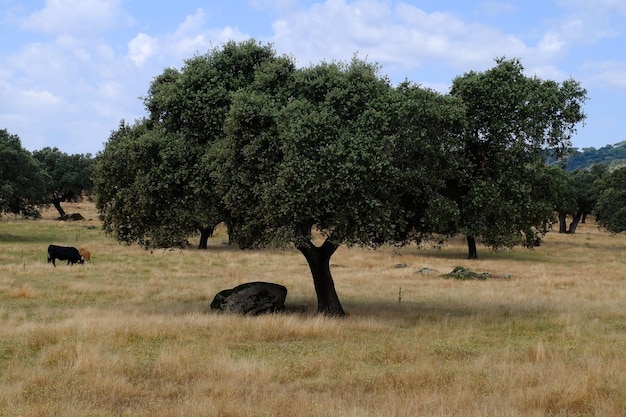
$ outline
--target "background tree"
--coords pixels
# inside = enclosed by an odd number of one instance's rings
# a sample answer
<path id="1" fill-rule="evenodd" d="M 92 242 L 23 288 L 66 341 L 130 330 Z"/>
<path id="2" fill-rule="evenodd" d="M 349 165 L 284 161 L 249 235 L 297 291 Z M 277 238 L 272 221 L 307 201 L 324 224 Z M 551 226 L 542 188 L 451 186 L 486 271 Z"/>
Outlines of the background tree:
<path id="1" fill-rule="evenodd" d="M 615 168 L 626 164 L 626 141 L 622 141 L 615 144 L 606 145 L 598 149 L 591 147 L 580 149 L 576 148 L 572 148 L 566 158 L 567 166 L 568 170 L 580 170 L 589 168 L 595 165 L 606 165 L 612 168 Z"/>
<path id="2" fill-rule="evenodd" d="M 572 220 L 566 232 L 574 234 L 580 221 L 585 224 L 586 216 L 592 213 L 598 198 L 596 186 L 596 182 L 600 180 L 605 175 L 608 170 L 607 166 L 603 164 L 597 164 L 585 169 L 581 169 L 569 171 L 573 192 L 574 203 L 570 210 L 567 214 L 572 215 Z"/>
<path id="3" fill-rule="evenodd" d="M 47 173 L 49 177 L 49 182 L 47 188 L 51 193 L 51 201 L 61 217 L 65 216 L 65 212 L 60 204 L 63 202 L 76 202 L 81 200 L 84 194 L 88 194 L 92 191 L 93 185 L 92 176 L 93 160 L 90 154 L 79 154 L 69 155 L 56 148 L 45 147 L 41 150 L 33 152 L 33 156 L 40 164 Z"/>
<path id="4" fill-rule="evenodd" d="M 194 215 L 189 219 L 201 233 L 199 247 L 206 249 L 208 239 L 217 224 L 224 221 L 228 224 L 228 218 L 220 199 L 215 193 L 208 165 L 204 163 L 204 156 L 214 142 L 224 136 L 224 119 L 229 109 L 232 93 L 252 82 L 256 68 L 265 62 L 276 59 L 275 53 L 269 45 L 262 45 L 252 39 L 238 43 L 232 41 L 203 55 L 199 55 L 185 61 L 185 65 L 179 73 L 169 69 L 151 85 L 150 93 L 145 101 L 146 107 L 150 113 L 149 122 L 162 126 L 165 132 L 177 134 L 179 149 L 186 151 L 186 164 L 170 165 L 171 174 L 176 176 L 185 189 L 181 194 L 186 196 L 190 200 L 186 207 L 194 211 Z"/>
<path id="5" fill-rule="evenodd" d="M 10 133 L 3 128 L 0 132 L 0 214 L 7 213 L 29 215 L 39 215 L 38 206 L 45 205 L 48 197 L 46 185 L 49 177 L 29 152 L 22 147 L 19 137 Z"/>
<path id="6" fill-rule="evenodd" d="M 608 173 L 596 183 L 597 189 L 598 197 L 594 212 L 598 226 L 612 233 L 621 233 L 626 231 L 626 167 L 620 167 Z"/>
<path id="7" fill-rule="evenodd" d="M 177 175 L 187 164 L 185 149 L 179 146 L 182 142 L 177 138 L 158 129 L 148 129 L 146 121 L 139 121 L 131 126 L 122 122 L 117 130 L 113 132 L 103 152 L 98 156 L 94 176 L 95 185 L 97 192 L 96 205 L 100 213 L 105 231 L 114 235 L 117 240 L 130 244 L 136 242 L 147 247 L 184 246 L 189 236 L 197 230 L 193 217 L 196 213 L 189 207 L 193 203 L 191 193 L 185 193 L 185 185 Z"/>
<path id="8" fill-rule="evenodd" d="M 100 193 L 99 206 L 102 210 L 105 227 L 125 241 L 162 246 L 182 244 L 192 231 L 200 231 L 199 248 L 206 248 L 208 238 L 217 224 L 228 219 L 220 199 L 215 193 L 208 165 L 204 163 L 205 155 L 215 141 L 224 136 L 224 118 L 230 106 L 232 92 L 252 82 L 256 68 L 266 61 L 276 59 L 273 49 L 251 40 L 239 43 L 230 42 L 203 55 L 199 55 L 187 60 L 180 71 L 169 68 L 154 80 L 144 101 L 150 116 L 130 127 L 123 123 L 118 132 L 114 132 L 100 158 L 103 162 L 98 169 L 98 188 L 110 188 L 108 176 L 124 183 L 128 179 L 115 176 L 119 163 L 136 164 L 142 168 L 128 174 L 133 178 L 137 176 L 137 186 Z M 127 156 L 117 154 L 127 152 L 126 147 L 132 147 L 138 160 L 128 160 Z M 142 216 L 128 216 L 126 210 L 132 205 Z M 148 178 L 155 183 L 145 184 Z M 127 197 L 120 197 L 124 193 L 129 193 Z M 132 233 L 124 232 L 133 229 Z"/>
<path id="9" fill-rule="evenodd" d="M 568 80 L 561 83 L 525 76 L 520 61 L 496 59 L 496 66 L 482 73 L 470 72 L 454 79 L 451 94 L 462 99 L 467 111 L 467 123 L 463 138 L 464 167 L 453 189 L 456 194 L 451 196 L 458 204 L 460 211 L 458 232 L 467 236 L 469 258 L 477 258 L 476 239 L 480 238 L 485 245 L 495 248 L 511 247 L 520 244 L 528 247 L 537 246 L 554 214 L 546 209 L 550 204 L 537 200 L 534 187 L 536 174 L 543 169 L 546 149 L 555 149 L 558 153 L 570 148 L 570 140 L 577 124 L 585 119 L 582 107 L 587 93 L 576 81 Z"/>
<path id="10" fill-rule="evenodd" d="M 458 151 L 462 148 L 461 136 L 465 121 L 465 108 L 461 100 L 456 97 L 441 94 L 405 80 L 395 88 L 393 104 L 389 109 L 388 122 L 392 129 L 394 152 L 392 157 L 396 168 L 396 176 L 395 181 L 400 193 L 401 204 L 406 221 L 405 227 L 396 238 L 396 243 L 412 241 L 419 242 L 456 233 L 458 226 L 459 208 L 457 202 L 450 198 L 462 161 Z"/>
<path id="11" fill-rule="evenodd" d="M 540 175 L 537 187 L 540 187 L 542 198 L 552 198 L 554 201 L 554 210 L 557 214 L 559 227 L 559 233 L 567 233 L 567 216 L 576 210 L 576 200 L 575 191 L 573 186 L 571 173 L 565 171 L 564 167 L 557 165 L 549 165 L 544 168 L 544 175 Z"/>

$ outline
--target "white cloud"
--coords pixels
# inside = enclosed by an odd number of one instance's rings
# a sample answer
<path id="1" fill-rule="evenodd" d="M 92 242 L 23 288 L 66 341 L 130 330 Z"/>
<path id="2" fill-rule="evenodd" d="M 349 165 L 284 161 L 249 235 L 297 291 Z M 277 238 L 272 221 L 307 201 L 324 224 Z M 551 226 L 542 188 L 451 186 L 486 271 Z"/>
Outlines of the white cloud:
<path id="1" fill-rule="evenodd" d="M 228 26 L 220 28 L 206 28 L 206 15 L 203 9 L 198 8 L 193 15 L 188 15 L 173 33 L 163 36 L 160 40 L 164 45 L 164 53 L 172 57 L 182 60 L 192 57 L 196 53 L 204 53 L 213 48 L 230 40 L 241 41 L 249 38 L 251 36 L 241 32 L 238 28 Z"/>
<path id="2" fill-rule="evenodd" d="M 568 0 L 563 2 L 559 2 L 563 8 L 564 14 L 557 20 L 552 20 L 550 23 L 552 27 L 551 31 L 559 33 L 561 37 L 570 45 L 577 44 L 591 44 L 603 39 L 619 36 L 623 29 L 623 18 L 626 17 L 626 3 L 621 0 L 616 1 L 612 0 L 597 0 L 592 2 L 586 1 L 582 2 L 577 0 Z"/>
<path id="3" fill-rule="evenodd" d="M 109 29 L 120 23 L 130 24 L 132 20 L 128 14 L 122 9 L 120 0 L 46 0 L 44 8 L 31 14 L 23 23 L 24 27 L 31 30 L 49 33 L 91 33 Z"/>
<path id="4" fill-rule="evenodd" d="M 499 1 L 482 1 L 478 6 L 480 11 L 489 15 L 496 16 L 505 15 L 510 14 L 515 12 L 516 8 L 513 4 L 507 2 Z"/>
<path id="5" fill-rule="evenodd" d="M 203 9 L 197 8 L 195 14 L 187 15 L 184 20 L 177 28 L 175 32 L 175 36 L 183 37 L 195 33 L 203 31 L 206 20 L 206 15 Z"/>
<path id="6" fill-rule="evenodd" d="M 453 80 L 449 74 L 457 75 L 469 70 L 483 70 L 493 66 L 496 57 L 520 58 L 529 73 L 548 79 L 562 80 L 569 77 L 582 78 L 583 74 L 575 67 L 570 67 L 568 74 L 562 68 L 564 60 L 575 60 L 576 48 L 593 45 L 600 40 L 618 36 L 620 27 L 616 17 L 625 11 L 624 1 L 600 0 L 597 8 L 591 7 L 589 2 L 581 2 L 577 7 L 569 5 L 565 12 L 557 10 L 522 33 L 507 32 L 506 25 L 483 24 L 445 12 L 427 12 L 407 2 L 397 2 L 369 0 L 328 0 L 298 9 L 289 9 L 273 22 L 273 42 L 280 53 L 294 54 L 299 65 L 307 65 L 325 60 L 349 60 L 355 55 L 382 64 L 382 71 L 390 75 L 393 81 L 398 81 L 407 76 L 417 82 L 422 82 L 419 75 L 428 73 L 429 81 L 440 90 L 441 82 Z M 510 3 L 486 2 L 475 10 L 491 15 L 514 12 L 514 8 Z M 598 74 L 606 83 L 617 86 L 623 85 L 624 72 L 618 69 L 607 69 Z"/>
<path id="7" fill-rule="evenodd" d="M 537 64 L 530 66 L 525 66 L 525 73 L 530 76 L 536 76 L 543 79 L 557 80 L 563 80 L 570 77 L 572 74 L 566 74 L 560 69 L 554 65 L 548 65 Z"/>
<path id="8" fill-rule="evenodd" d="M 602 61 L 604 62 L 589 63 L 584 66 L 584 69 L 590 73 L 590 78 L 593 82 L 598 84 L 605 88 L 612 89 L 626 90 L 626 62 L 614 61 Z"/>
<path id="9" fill-rule="evenodd" d="M 82 3 L 68 0 L 49 0 L 43 10 L 32 14 L 26 22 L 27 28 L 52 34 L 35 43 L 25 44 L 14 54 L 4 56 L 0 62 L 0 120 L 11 132 L 19 134 L 26 149 L 40 149 L 52 137 L 64 138 L 57 146 L 67 152 L 93 152 L 94 148 L 98 149 L 122 118 L 131 121 L 145 114 L 140 97 L 147 92 L 150 81 L 167 66 L 177 66 L 197 52 L 203 52 L 231 39 L 241 40 L 249 38 L 234 27 L 206 28 L 206 14 L 199 8 L 184 19 L 173 32 L 157 34 L 145 31 L 123 39 L 126 32 L 103 34 L 98 32 L 113 27 L 113 17 L 123 15 L 119 1 L 85 1 L 87 5 L 99 5 L 94 11 L 81 7 Z M 91 33 L 82 27 L 95 26 Z"/>
<path id="10" fill-rule="evenodd" d="M 560 53 L 564 52 L 565 47 L 565 43 L 560 34 L 552 31 L 545 34 L 539 42 L 537 46 L 537 50 L 541 55 L 548 56 L 553 56 Z"/>
<path id="11" fill-rule="evenodd" d="M 63 52 L 63 48 L 59 48 L 59 44 L 32 43 L 25 46 L 16 54 L 7 57 L 7 64 L 12 68 L 14 72 L 21 74 L 21 78 L 53 81 L 58 75 L 66 73 L 68 70 L 69 61 Z"/>
<path id="12" fill-rule="evenodd" d="M 248 0 L 251 7 L 257 10 L 261 10 L 266 8 L 270 8 L 279 12 L 294 8 L 296 8 L 298 4 L 298 0 Z"/>
<path id="13" fill-rule="evenodd" d="M 596 0 L 592 1 L 584 0 L 557 0 L 558 4 L 565 9 L 578 10 L 585 12 L 592 12 L 597 13 L 597 12 L 614 14 L 616 13 L 626 15 L 626 3 L 622 0 Z"/>
<path id="14" fill-rule="evenodd" d="M 619 18 L 624 16 L 626 4 L 623 0 L 564 0 L 563 8 L 542 13 L 518 33 L 506 22 L 521 4 L 513 1 L 488 0 L 469 7 L 470 13 L 428 12 L 408 0 L 318 0 L 305 2 L 294 0 L 249 0 L 247 4 L 261 11 L 254 14 L 223 15 L 226 20 L 210 21 L 209 13 L 219 16 L 221 6 L 192 9 L 184 18 L 163 15 L 156 10 L 148 16 L 140 15 L 148 6 L 135 6 L 134 12 L 142 25 L 129 33 L 133 20 L 123 8 L 139 4 L 126 0 L 46 0 L 42 9 L 22 20 L 22 27 L 39 33 L 27 33 L 38 42 L 19 45 L 0 58 L 0 119 L 11 132 L 38 145 L 37 139 L 55 135 L 63 138 L 65 150 L 74 152 L 101 144 L 122 117 L 130 121 L 145 114 L 139 97 L 146 93 L 151 80 L 169 66 L 182 66 L 184 60 L 198 53 L 204 53 L 230 40 L 240 41 L 251 37 L 244 30 L 255 31 L 256 39 L 274 43 L 276 51 L 294 56 L 300 65 L 314 64 L 324 60 L 349 60 L 354 56 L 382 64 L 382 72 L 396 82 L 406 78 L 445 93 L 454 76 L 470 70 L 480 71 L 493 66 L 495 57 L 520 58 L 528 73 L 547 79 L 586 78 L 584 86 L 589 82 L 610 89 L 625 88 L 626 65 L 619 62 L 588 63 L 585 69 L 570 65 L 568 74 L 563 73 L 563 62 L 576 62 L 576 46 L 594 46 L 596 41 L 612 37 L 619 41 Z M 268 32 L 265 19 L 270 15 L 278 16 L 273 23 L 273 34 L 264 39 L 257 36 Z M 11 24 L 15 23 L 21 13 L 11 12 Z M 594 59 L 611 60 L 599 53 Z M 28 119 L 20 118 L 17 114 L 29 114 Z"/>
<path id="15" fill-rule="evenodd" d="M 101 82 L 97 87 L 98 95 L 103 98 L 111 100 L 112 99 L 117 99 L 124 95 L 124 87 L 121 83 L 113 81 Z"/>
<path id="16" fill-rule="evenodd" d="M 143 33 L 140 33 L 128 43 L 128 58 L 137 66 L 141 67 L 150 57 L 156 53 L 158 41 L 155 39 Z"/>
<path id="17" fill-rule="evenodd" d="M 46 108 L 54 108 L 63 104 L 63 99 L 46 90 L 27 90 L 21 92 L 17 98 L 17 105 L 33 108 L 37 108 L 41 109 Z"/>
<path id="18" fill-rule="evenodd" d="M 428 13 L 408 3 L 365 0 L 348 2 L 344 0 L 329 0 L 305 10 L 289 14 L 274 22 L 274 42 L 281 51 L 294 53 L 300 64 L 305 65 L 326 59 L 335 60 L 348 60 L 355 54 L 383 64 L 383 70 L 394 69 L 403 74 L 410 70 L 436 63 L 460 70 L 482 69 L 493 65 L 493 59 L 500 56 L 519 57 L 528 54 L 530 48 L 520 39 L 489 26 L 466 22 L 453 15 L 440 12 Z"/>

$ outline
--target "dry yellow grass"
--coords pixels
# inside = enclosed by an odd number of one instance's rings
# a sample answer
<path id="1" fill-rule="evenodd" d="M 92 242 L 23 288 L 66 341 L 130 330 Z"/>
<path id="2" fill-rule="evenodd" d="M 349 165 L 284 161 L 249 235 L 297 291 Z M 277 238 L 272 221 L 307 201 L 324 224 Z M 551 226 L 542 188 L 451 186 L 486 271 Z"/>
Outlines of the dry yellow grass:
<path id="1" fill-rule="evenodd" d="M 122 246 L 101 234 L 93 206 L 87 203 L 67 208 L 93 220 L 65 223 L 55 221 L 51 211 L 39 222 L 0 218 L 0 416 L 415 416 L 626 416 L 626 285 L 625 236 L 609 236 L 590 224 L 581 225 L 576 235 L 549 234 L 543 246 L 532 251 L 491 252 L 479 249 L 479 261 L 466 261 L 464 243 L 457 239 L 442 249 L 386 248 L 375 251 L 341 247 L 334 256 L 332 269 L 338 293 L 349 316 L 340 319 L 316 316 L 312 282 L 304 258 L 295 250 L 242 251 L 226 246 L 223 230 L 215 235 L 208 250 L 145 251 L 137 246 Z M 266 280 L 288 286 L 288 313 L 251 317 L 216 314 L 207 308 L 216 292 L 250 280 Z M 88 247 L 92 254 L 91 263 L 69 267 L 60 261 L 56 269 L 45 262 L 48 243 Z M 493 276 L 485 281 L 459 281 L 440 278 L 459 264 Z M 438 273 L 420 274 L 422 268 L 436 269 Z"/>

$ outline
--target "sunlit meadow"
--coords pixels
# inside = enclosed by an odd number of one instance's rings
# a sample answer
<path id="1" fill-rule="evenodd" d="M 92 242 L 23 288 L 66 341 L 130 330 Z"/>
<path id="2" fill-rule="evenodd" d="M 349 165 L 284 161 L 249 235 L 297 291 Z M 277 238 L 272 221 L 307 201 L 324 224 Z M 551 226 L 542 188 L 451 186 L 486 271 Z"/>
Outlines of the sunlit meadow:
<path id="1" fill-rule="evenodd" d="M 479 260 L 468 262 L 461 238 L 441 248 L 340 248 L 331 261 L 335 281 L 347 318 L 317 317 L 313 285 L 304 257 L 293 248 L 244 251 L 228 246 L 225 231 L 219 228 L 205 252 L 194 248 L 147 251 L 137 246 L 122 246 L 101 232 L 93 203 L 67 205 L 66 212 L 81 212 L 86 221 L 58 222 L 52 210 L 36 221 L 3 216 L 0 220 L 0 416 L 286 416 L 516 416 L 626 416 L 626 236 L 611 236 L 598 230 L 592 222 L 581 225 L 575 235 L 549 233 L 541 248 L 496 252 L 479 247 Z M 254 279 L 275 282 L 288 287 L 287 312 L 270 315 L 244 316 L 213 313 L 208 306 L 216 292 Z M 46 248 L 49 243 L 90 248 L 92 262 L 71 267 L 58 260 L 56 268 L 46 262 Z M 458 265 L 491 275 L 485 280 L 460 281 L 440 277 Z"/>

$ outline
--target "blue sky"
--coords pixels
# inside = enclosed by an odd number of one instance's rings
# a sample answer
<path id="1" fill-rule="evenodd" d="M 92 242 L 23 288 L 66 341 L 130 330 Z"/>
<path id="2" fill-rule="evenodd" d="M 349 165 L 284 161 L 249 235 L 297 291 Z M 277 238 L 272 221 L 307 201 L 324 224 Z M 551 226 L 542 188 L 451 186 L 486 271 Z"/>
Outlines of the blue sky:
<path id="1" fill-rule="evenodd" d="M 0 0 L 0 128 L 19 136 L 25 148 L 32 151 L 48 146 L 57 147 L 64 152 L 97 154 L 122 119 L 131 122 L 146 115 L 141 98 L 147 92 L 150 82 L 167 67 L 180 68 L 186 58 L 205 53 L 231 39 L 241 41 L 252 37 L 264 43 L 272 43 L 279 54 L 290 54 L 300 66 L 335 60 L 349 60 L 355 55 L 381 65 L 381 72 L 395 83 L 407 79 L 445 93 L 455 77 L 471 70 L 480 71 L 493 67 L 496 57 L 520 58 L 527 74 L 558 81 L 573 77 L 588 90 L 589 100 L 584 108 L 589 117 L 572 140 L 575 147 L 598 147 L 626 140 L 626 0 L 512 0 L 508 1 L 394 0 L 238 0 L 216 1 L 184 0 L 158 2 L 151 0 Z"/>

